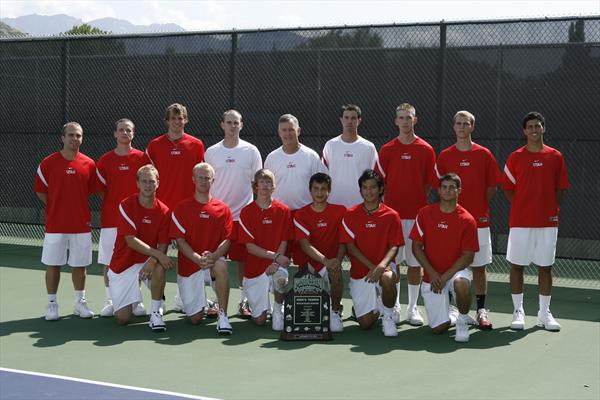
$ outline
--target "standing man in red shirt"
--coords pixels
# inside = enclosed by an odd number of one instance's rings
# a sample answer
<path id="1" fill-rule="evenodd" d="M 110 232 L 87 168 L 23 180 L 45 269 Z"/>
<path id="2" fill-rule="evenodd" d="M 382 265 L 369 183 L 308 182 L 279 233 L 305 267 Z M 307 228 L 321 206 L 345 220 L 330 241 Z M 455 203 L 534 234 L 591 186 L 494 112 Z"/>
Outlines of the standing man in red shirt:
<path id="1" fill-rule="evenodd" d="M 309 186 L 312 202 L 296 211 L 293 221 L 295 226 L 295 238 L 306 257 L 308 267 L 330 281 L 331 309 L 330 327 L 332 332 L 343 332 L 341 301 L 343 292 L 342 275 L 342 261 L 346 252 L 346 246 L 339 243 L 341 223 L 346 211 L 345 206 L 328 203 L 328 197 L 331 190 L 331 177 L 325 173 L 319 172 L 310 177 Z"/>
<path id="2" fill-rule="evenodd" d="M 510 280 L 514 311 L 511 329 L 524 330 L 523 287 L 523 268 L 533 263 L 538 266 L 539 306 L 537 325 L 549 331 L 559 331 L 561 327 L 550 311 L 550 306 L 552 283 L 552 267 L 554 263 L 558 229 L 560 203 L 569 185 L 565 160 L 559 151 L 544 144 L 545 120 L 541 113 L 529 112 L 522 121 L 523 132 L 527 138 L 527 144 L 509 155 L 504 170 L 502 186 L 506 196 L 511 203 L 507 259 L 511 264 Z"/>
<path id="3" fill-rule="evenodd" d="M 267 169 L 260 169 L 254 176 L 253 187 L 256 197 L 254 201 L 242 209 L 239 222 L 241 227 L 239 241 L 245 244 L 248 252 L 244 274 L 243 286 L 247 296 L 252 315 L 252 320 L 259 325 L 265 325 L 270 306 L 269 297 L 269 291 L 274 290 L 274 301 L 272 317 L 272 330 L 281 331 L 284 325 L 283 316 L 283 308 L 284 294 L 288 279 L 287 269 L 291 260 L 285 256 L 287 245 L 293 236 L 291 212 L 288 206 L 272 198 L 275 187 L 275 175 Z"/>
<path id="4" fill-rule="evenodd" d="M 186 106 L 175 103 L 166 108 L 165 115 L 165 121 L 168 132 L 152 140 L 147 146 L 146 153 L 161 175 L 163 183 L 158 189 L 157 197 L 173 211 L 179 202 L 193 195 L 195 190 L 192 178 L 192 169 L 196 164 L 204 161 L 204 154 L 205 150 L 203 142 L 199 139 L 184 132 L 185 126 L 188 122 L 188 114 Z M 174 310 L 179 311 L 184 311 L 178 293 L 175 297 L 175 303 Z"/>
<path id="5" fill-rule="evenodd" d="M 383 177 L 386 187 L 395 189 L 387 192 L 384 198 L 384 203 L 399 213 L 401 219 L 405 242 L 404 251 L 398 253 L 397 264 L 404 260 L 408 267 L 407 271 L 408 291 L 407 321 L 414 326 L 423 326 L 423 320 L 417 307 L 417 303 L 421 281 L 422 269 L 412 252 L 411 240 L 409 235 L 413 227 L 415 218 L 419 209 L 427 205 L 427 199 L 430 189 L 436 185 L 436 179 L 434 170 L 435 162 L 435 153 L 431 145 L 416 135 L 414 128 L 417 122 L 415 107 L 407 103 L 402 103 L 396 109 L 395 123 L 399 130 L 398 136 L 381 147 L 376 171 Z M 400 305 L 397 299 L 395 309 L 397 323 L 400 318 Z"/>
<path id="6" fill-rule="evenodd" d="M 394 306 L 397 296 L 398 269 L 394 261 L 397 253 L 404 244 L 402 227 L 398 213 L 384 204 L 381 199 L 384 193 L 384 182 L 374 170 L 365 170 L 358 180 L 361 195 L 365 201 L 350 208 L 344 217 L 342 223 L 341 242 L 346 244 L 351 263 L 350 274 L 350 293 L 353 301 L 355 314 L 361 329 L 369 329 L 378 319 L 380 311 L 376 299 L 381 296 L 383 312 L 382 328 L 384 336 L 393 337 L 398 335 L 397 328 L 392 315 Z"/>
<path id="7" fill-rule="evenodd" d="M 79 151 L 83 138 L 83 129 L 78 122 L 67 122 L 62 129 L 63 149 L 48 156 L 39 165 L 35 179 L 34 190 L 37 196 L 45 206 L 45 232 L 41 262 L 47 266 L 45 277 L 48 300 L 45 316 L 45 320 L 59 320 L 59 315 L 56 294 L 59 286 L 61 266 L 67 263 L 71 266 L 72 278 L 75 294 L 74 314 L 83 318 L 93 318 L 93 312 L 89 310 L 85 297 L 86 268 L 92 261 L 91 216 L 88 199 L 91 194 L 98 191 L 95 176 L 96 165 L 93 160 Z"/>
<path id="8" fill-rule="evenodd" d="M 468 342 L 469 338 L 468 324 L 469 320 L 468 313 L 471 301 L 470 279 L 471 275 L 467 267 L 472 264 L 475 252 L 479 251 L 477 232 L 477 223 L 468 211 L 458 204 L 458 198 L 461 188 L 461 179 L 455 173 L 448 173 L 440 178 L 438 191 L 440 202 L 422 208 L 418 214 L 411 234 L 413 253 L 425 270 L 421 291 L 423 296 L 429 324 L 434 334 L 441 334 L 455 323 L 456 329 L 455 342 Z M 450 315 L 449 291 L 454 293 L 460 315 Z"/>
<path id="9" fill-rule="evenodd" d="M 457 173 L 461 180 L 460 204 L 475 218 L 478 228 L 479 251 L 475 254 L 473 262 L 470 267 L 473 275 L 473 285 L 475 289 L 477 305 L 477 315 L 476 320 L 480 329 L 488 330 L 492 328 L 485 305 L 485 299 L 487 291 L 487 283 L 486 266 L 492 263 L 492 252 L 490 228 L 490 215 L 489 204 L 496 191 L 500 179 L 500 175 L 496 160 L 488 149 L 472 141 L 472 133 L 475 128 L 475 116 L 467 111 L 458 111 L 453 118 L 453 127 L 457 140 L 455 144 L 443 150 L 440 154 L 436 163 L 436 171 L 438 178 L 450 172 Z"/>
<path id="10" fill-rule="evenodd" d="M 151 162 L 145 153 L 132 147 L 132 141 L 135 135 L 135 125 L 131 120 L 123 118 L 115 123 L 114 137 L 116 141 L 116 148 L 106 153 L 98 160 L 96 174 L 102 190 L 101 225 L 98 258 L 98 264 L 104 265 L 104 278 L 106 294 L 105 304 L 100 313 L 101 317 L 111 317 L 114 312 L 109 290 L 108 271 L 114 249 L 117 232 L 118 206 L 123 199 L 137 192 L 136 175 L 139 168 Z M 133 308 L 134 315 L 139 316 L 146 314 L 144 303 L 140 303 Z"/>
<path id="11" fill-rule="evenodd" d="M 151 290 L 151 314 L 148 326 L 154 331 L 166 331 L 166 326 L 162 319 L 161 306 L 166 279 L 166 271 L 174 266 L 173 261 L 166 255 L 169 239 L 168 232 L 169 228 L 170 212 L 167 206 L 156 198 L 156 191 L 159 186 L 159 173 L 153 165 L 149 164 L 138 169 L 136 176 L 138 192 L 124 199 L 118 206 L 117 236 L 114 253 L 109 266 L 109 288 L 114 308 L 116 321 L 120 326 L 129 323 L 133 310 L 133 305 L 138 304 L 142 299 L 139 283 L 141 278 Z"/>
<path id="12" fill-rule="evenodd" d="M 193 177 L 196 189 L 194 196 L 180 202 L 173 212 L 170 231 L 170 236 L 176 238 L 179 250 L 177 283 L 184 309 L 192 324 L 199 324 L 204 319 L 204 309 L 207 305 L 205 289 L 205 283 L 212 284 L 217 296 L 219 307 L 217 325 L 216 329 L 219 334 L 232 334 L 232 328 L 228 320 L 227 313 L 229 294 L 229 274 L 225 257 L 228 253 L 233 227 L 233 220 L 231 212 L 227 204 L 218 199 L 211 196 L 210 192 L 215 174 L 213 167 L 207 163 L 198 163 L 193 170 Z"/>

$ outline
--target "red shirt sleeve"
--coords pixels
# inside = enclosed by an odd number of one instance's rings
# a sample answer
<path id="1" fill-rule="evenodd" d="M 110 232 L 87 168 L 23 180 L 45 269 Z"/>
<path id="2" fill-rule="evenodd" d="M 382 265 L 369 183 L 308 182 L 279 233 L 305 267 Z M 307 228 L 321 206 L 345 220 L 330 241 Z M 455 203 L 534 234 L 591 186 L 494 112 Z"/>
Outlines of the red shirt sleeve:
<path id="1" fill-rule="evenodd" d="M 561 157 L 561 160 L 560 169 L 558 173 L 558 184 L 557 186 L 558 190 L 564 190 L 568 189 L 570 185 L 569 183 L 566 165 L 565 161 L 563 157 Z"/>
<path id="2" fill-rule="evenodd" d="M 411 240 L 417 240 L 415 241 L 423 242 L 424 234 L 423 228 L 422 227 L 424 226 L 423 222 L 424 219 L 422 211 L 419 211 L 419 212 L 416 218 L 415 217 L 415 222 L 409 236 Z"/>
<path id="3" fill-rule="evenodd" d="M 254 235 L 251 230 L 251 224 L 250 226 L 251 220 L 250 215 L 251 211 L 247 207 L 241 210 L 239 222 L 240 226 L 238 230 L 238 242 L 243 244 L 248 243 L 255 243 Z"/>
<path id="4" fill-rule="evenodd" d="M 224 236 L 221 240 L 230 240 L 232 239 L 233 229 L 233 224 L 234 226 L 232 215 L 230 209 L 226 205 L 226 213 L 224 221 L 224 226 L 223 230 Z"/>
<path id="5" fill-rule="evenodd" d="M 493 187 L 497 186 L 500 182 L 501 175 L 500 174 L 496 159 L 491 152 L 487 152 L 488 155 L 487 160 L 487 187 Z"/>
<path id="6" fill-rule="evenodd" d="M 477 231 L 477 224 L 473 218 L 468 218 L 465 223 L 467 225 L 463 231 L 461 239 L 461 251 L 472 251 L 476 252 L 479 251 L 479 245 Z"/>
<path id="7" fill-rule="evenodd" d="M 296 212 L 294 216 L 294 220 L 295 240 L 299 241 L 303 239 L 309 239 L 310 232 L 304 219 L 304 213 L 301 209 Z"/>
<path id="8" fill-rule="evenodd" d="M 119 211 L 119 215 L 117 219 L 117 234 L 125 236 L 126 235 L 137 235 L 137 228 L 134 221 L 134 213 L 130 204 L 132 202 L 128 202 L 128 198 L 120 203 L 118 210 Z"/>
<path id="9" fill-rule="evenodd" d="M 45 166 L 45 163 L 42 161 L 38 167 L 35 178 L 34 183 L 34 192 L 39 193 L 48 193 L 48 186 L 47 188 L 48 181 L 48 177 Z"/>
<path id="10" fill-rule="evenodd" d="M 171 238 L 185 238 L 185 233 L 181 229 L 185 229 L 184 210 L 179 206 L 177 206 L 170 216 L 170 225 L 169 234 Z"/>
<path id="11" fill-rule="evenodd" d="M 395 213 L 394 216 L 394 221 L 391 228 L 391 233 L 390 238 L 389 247 L 396 246 L 400 247 L 405 245 L 403 234 L 402 226 L 399 214 Z"/>
<path id="12" fill-rule="evenodd" d="M 515 182 L 514 178 L 515 172 L 514 153 L 509 156 L 506 162 L 503 173 L 502 178 L 502 190 L 513 191 L 515 186 Z"/>
<path id="13" fill-rule="evenodd" d="M 343 243 L 354 243 L 354 240 L 355 234 L 352 230 L 351 226 L 348 221 L 348 213 L 346 213 L 346 215 L 342 220 L 342 226 L 340 229 L 340 242 Z"/>

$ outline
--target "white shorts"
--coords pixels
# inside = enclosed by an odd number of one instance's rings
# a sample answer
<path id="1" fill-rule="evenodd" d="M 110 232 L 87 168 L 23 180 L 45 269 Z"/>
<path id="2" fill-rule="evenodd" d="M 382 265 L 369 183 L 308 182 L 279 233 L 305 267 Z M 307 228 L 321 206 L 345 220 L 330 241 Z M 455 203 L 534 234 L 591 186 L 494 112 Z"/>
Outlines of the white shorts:
<path id="1" fill-rule="evenodd" d="M 485 266 L 491 264 L 492 260 L 492 250 L 490 228 L 486 227 L 487 228 L 478 228 L 477 230 L 479 246 L 480 250 L 475 253 L 473 262 L 470 267 L 480 267 Z"/>
<path id="2" fill-rule="evenodd" d="M 542 228 L 510 228 L 508 242 L 506 259 L 513 264 L 523 266 L 527 266 L 532 263 L 538 266 L 550 266 L 554 265 L 558 230 L 558 227 L 544 227 Z"/>
<path id="3" fill-rule="evenodd" d="M 467 268 L 454 274 L 451 279 L 448 280 L 441 293 L 434 293 L 431 289 L 431 284 L 424 282 L 421 285 L 421 293 L 423 297 L 427 315 L 428 323 L 431 328 L 434 328 L 450 320 L 449 315 L 449 291 L 454 294 L 454 281 L 458 278 L 464 278 L 471 282 L 471 271 Z"/>
<path id="4" fill-rule="evenodd" d="M 187 277 L 177 275 L 177 284 L 179 289 L 180 297 L 183 303 L 185 312 L 187 316 L 192 316 L 202 311 L 207 305 L 205 289 L 207 282 L 211 282 L 210 270 L 206 269 L 204 270 L 200 270 Z"/>
<path id="5" fill-rule="evenodd" d="M 120 273 L 116 273 L 109 269 L 108 273 L 109 283 L 109 289 L 115 312 L 134 303 L 141 302 L 142 298 L 141 291 L 139 285 L 139 274 L 145 263 L 139 263 L 133 265 Z"/>
<path id="6" fill-rule="evenodd" d="M 266 311 L 270 309 L 269 293 L 273 291 L 273 278 L 274 275 L 269 276 L 264 273 L 254 278 L 243 278 L 243 290 L 245 291 L 252 314 L 252 318 L 258 318 Z M 279 268 L 278 271 L 287 276 L 289 275 L 286 268 Z"/>
<path id="7" fill-rule="evenodd" d="M 92 261 L 92 245 L 91 232 L 85 233 L 66 234 L 60 233 L 46 233 L 44 238 L 41 262 L 48 266 L 61 266 L 67 264 L 73 267 L 84 267 L 90 265 Z"/>
<path id="8" fill-rule="evenodd" d="M 102 228 L 100 231 L 98 259 L 98 264 L 103 265 L 110 265 L 110 263 L 113 253 L 117 235 L 117 227 L 113 228 Z"/>
<path id="9" fill-rule="evenodd" d="M 349 282 L 349 287 L 355 313 L 357 318 L 361 317 L 373 311 L 378 309 L 377 300 L 378 293 L 381 293 L 382 290 L 379 282 L 371 283 L 367 281 L 363 278 L 359 279 L 353 279 L 351 278 Z M 389 264 L 396 275 L 398 272 L 397 266 L 393 263 Z"/>
<path id="10" fill-rule="evenodd" d="M 419 267 L 420 265 L 417 259 L 413 254 L 412 249 L 412 241 L 409 236 L 412 229 L 414 225 L 415 221 L 414 219 L 402 219 L 401 221 L 403 233 L 405 244 L 403 248 L 399 248 L 398 253 L 396 257 L 396 263 L 399 264 L 403 261 L 405 261 L 405 264 L 409 267 Z"/>

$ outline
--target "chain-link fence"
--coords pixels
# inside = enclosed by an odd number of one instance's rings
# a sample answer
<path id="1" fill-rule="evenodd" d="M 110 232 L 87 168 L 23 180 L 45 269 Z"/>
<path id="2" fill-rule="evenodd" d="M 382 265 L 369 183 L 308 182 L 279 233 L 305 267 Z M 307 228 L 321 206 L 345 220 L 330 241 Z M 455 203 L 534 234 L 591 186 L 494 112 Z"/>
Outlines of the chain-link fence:
<path id="1" fill-rule="evenodd" d="M 166 106 L 176 101 L 187 105 L 191 120 L 186 131 L 201 138 L 208 147 L 221 139 L 220 116 L 225 109 L 234 107 L 243 113 L 245 126 L 241 136 L 257 145 L 264 157 L 280 144 L 276 132 L 278 116 L 286 112 L 298 116 L 302 129 L 301 141 L 319 152 L 327 140 L 341 132 L 338 116 L 341 104 L 358 103 L 364 112 L 360 133 L 379 147 L 398 133 L 393 123 L 395 106 L 406 100 L 417 107 L 417 134 L 432 144 L 438 153 L 454 141 L 451 119 L 456 110 L 467 109 L 478 119 L 473 139 L 492 150 L 502 168 L 508 154 L 525 143 L 520 124 L 523 114 L 534 109 L 546 115 L 546 143 L 560 150 L 565 156 L 572 186 L 562 208 L 556 274 L 566 279 L 582 279 L 600 286 L 600 164 L 596 159 L 600 151 L 600 111 L 600 17 L 531 20 L 446 23 L 334 28 L 120 36 L 0 39 L 0 151 L 1 157 L 0 238 L 3 242 L 36 243 L 42 238 L 43 210 L 31 189 L 36 167 L 43 157 L 60 148 L 59 129 L 66 120 L 77 120 L 86 130 L 82 151 L 95 159 L 113 147 L 113 121 L 126 116 L 136 123 L 135 147 L 142 148 L 155 136 L 164 132 L 163 115 Z M 500 193 L 492 201 L 492 225 L 494 252 L 499 255 L 506 251 L 509 205 Z M 508 267 L 502 257 L 496 257 L 492 272 L 505 273 Z M 98 210 L 99 201 L 92 198 L 93 209 Z"/>

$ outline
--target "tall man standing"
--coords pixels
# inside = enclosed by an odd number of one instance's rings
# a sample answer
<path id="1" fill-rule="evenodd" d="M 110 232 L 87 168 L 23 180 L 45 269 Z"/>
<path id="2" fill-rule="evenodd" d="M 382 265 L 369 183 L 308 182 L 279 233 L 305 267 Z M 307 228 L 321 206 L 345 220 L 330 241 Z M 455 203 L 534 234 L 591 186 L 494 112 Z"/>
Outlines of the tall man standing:
<path id="1" fill-rule="evenodd" d="M 359 106 L 352 104 L 342 106 L 340 118 L 343 130 L 341 135 L 329 140 L 323 148 L 323 161 L 332 179 L 332 187 L 329 202 L 333 204 L 340 204 L 348 208 L 363 202 L 360 191 L 355 185 L 364 170 L 375 168 L 377 157 L 377 151 L 373 143 L 365 139 L 358 134 L 358 128 L 362 120 L 362 113 Z"/>
<path id="2" fill-rule="evenodd" d="M 564 195 L 569 186 L 565 160 L 559 151 L 544 144 L 545 120 L 541 113 L 531 112 L 524 117 L 522 124 L 523 132 L 527 138 L 527 144 L 510 154 L 507 160 L 502 179 L 502 187 L 507 198 L 511 203 L 507 259 L 511 264 L 510 281 L 514 311 L 511 329 L 524 330 L 525 321 L 523 305 L 523 268 L 533 263 L 538 266 L 539 306 L 537 325 L 549 331 L 559 331 L 561 327 L 550 311 L 550 306 L 552 283 L 552 267 L 554 263 L 559 221 L 559 208 Z"/>
<path id="3" fill-rule="evenodd" d="M 88 308 L 85 297 L 86 268 L 92 261 L 91 216 L 88 199 L 89 195 L 98 191 L 95 176 L 96 165 L 93 160 L 79 151 L 83 138 L 83 129 L 78 122 L 67 122 L 62 129 L 63 149 L 46 157 L 39 165 L 35 179 L 34 190 L 37 196 L 45 206 L 45 232 L 41 262 L 47 266 L 45 277 L 48 300 L 45 316 L 45 320 L 58 320 L 59 316 L 56 294 L 59 286 L 61 266 L 67 263 L 71 266 L 72 279 L 75 292 L 74 314 L 83 318 L 90 318 L 94 315 Z"/>
<path id="4" fill-rule="evenodd" d="M 106 291 L 106 298 L 104 306 L 99 314 L 103 317 L 111 317 L 114 312 L 112 301 L 109 290 L 108 271 L 114 248 L 117 234 L 118 206 L 122 200 L 137 191 L 136 174 L 139 168 L 151 162 L 145 153 L 132 147 L 132 141 L 135 135 L 135 125 L 131 120 L 123 118 L 117 121 L 115 125 L 114 137 L 116 141 L 116 148 L 106 153 L 98 160 L 96 173 L 102 189 L 101 226 L 98 257 L 98 264 L 104 265 L 104 280 Z M 133 308 L 134 315 L 145 315 L 146 312 L 142 302 Z"/>
<path id="5" fill-rule="evenodd" d="M 201 140 L 184 132 L 185 126 L 188 122 L 188 113 L 186 107 L 175 102 L 166 108 L 165 115 L 165 123 L 168 129 L 166 133 L 152 140 L 147 146 L 146 153 L 158 171 L 164 183 L 158 187 L 157 197 L 172 210 L 176 207 L 179 202 L 193 195 L 195 189 L 192 179 L 192 170 L 194 166 L 204 160 L 204 145 Z M 183 310 L 181 301 L 178 294 L 175 297 L 174 310 L 179 311 Z"/>
<path id="6" fill-rule="evenodd" d="M 490 228 L 490 216 L 489 203 L 496 192 L 496 188 L 500 180 L 500 175 L 496 160 L 492 153 L 486 148 L 472 141 L 472 134 L 475 128 L 475 116 L 467 111 L 458 111 L 453 118 L 453 127 L 457 140 L 455 144 L 443 150 L 440 154 L 436 163 L 436 172 L 439 178 L 450 172 L 457 173 L 461 180 L 460 204 L 475 218 L 478 228 L 479 251 L 475 255 L 471 268 L 476 295 L 477 307 L 477 321 L 480 329 L 488 330 L 492 328 L 485 305 L 485 299 L 487 291 L 487 283 L 486 266 L 492 263 L 492 252 Z"/>
<path id="7" fill-rule="evenodd" d="M 386 186 L 395 189 L 387 191 L 384 202 L 400 214 L 406 246 L 403 253 L 399 252 L 397 259 L 398 265 L 403 259 L 407 266 L 408 295 L 407 320 L 412 326 L 419 326 L 424 323 L 417 307 L 417 303 L 421 281 L 422 269 L 412 252 L 411 240 L 409 236 L 419 209 L 427 205 L 427 199 L 430 189 L 436 185 L 436 179 L 434 170 L 435 160 L 435 153 L 431 145 L 415 134 L 415 127 L 417 120 L 415 107 L 407 103 L 402 103 L 396 109 L 395 123 L 399 130 L 398 136 L 387 143 L 380 149 L 377 170 L 383 178 Z M 399 301 L 396 305 L 399 313 Z"/>
<path id="8" fill-rule="evenodd" d="M 231 211 L 234 223 L 229 248 L 229 258 L 237 263 L 237 275 L 240 292 L 240 301 L 238 307 L 239 317 L 246 319 L 251 318 L 251 311 L 248 306 L 247 297 L 242 286 L 246 256 L 246 246 L 238 241 L 240 227 L 239 222 L 241 210 L 253 201 L 252 180 L 255 172 L 262 168 L 262 161 L 260 153 L 256 146 L 240 138 L 240 133 L 243 128 L 242 114 L 235 110 L 228 110 L 223 113 L 221 123 L 224 134 L 223 140 L 207 149 L 205 159 L 214 169 L 216 178 L 211 187 L 211 194 L 227 204 Z"/>

